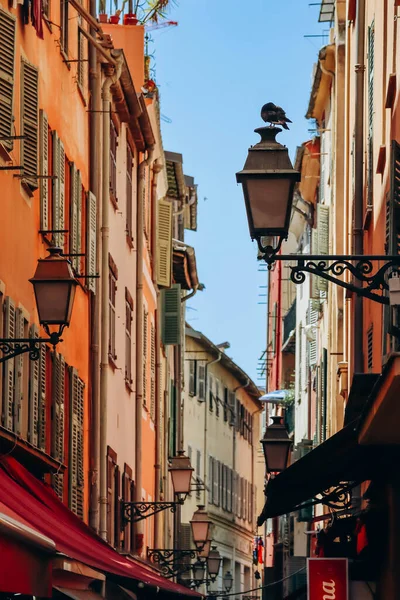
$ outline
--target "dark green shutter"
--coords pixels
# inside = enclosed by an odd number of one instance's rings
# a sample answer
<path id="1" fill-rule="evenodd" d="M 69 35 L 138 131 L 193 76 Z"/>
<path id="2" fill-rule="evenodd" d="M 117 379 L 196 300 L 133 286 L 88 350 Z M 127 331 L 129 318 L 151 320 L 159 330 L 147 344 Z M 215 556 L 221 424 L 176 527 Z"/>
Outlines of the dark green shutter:
<path id="1" fill-rule="evenodd" d="M 165 345 L 181 345 L 181 288 L 180 284 L 174 284 L 171 288 L 161 290 L 162 316 L 162 328 L 161 333 L 162 343 Z"/>

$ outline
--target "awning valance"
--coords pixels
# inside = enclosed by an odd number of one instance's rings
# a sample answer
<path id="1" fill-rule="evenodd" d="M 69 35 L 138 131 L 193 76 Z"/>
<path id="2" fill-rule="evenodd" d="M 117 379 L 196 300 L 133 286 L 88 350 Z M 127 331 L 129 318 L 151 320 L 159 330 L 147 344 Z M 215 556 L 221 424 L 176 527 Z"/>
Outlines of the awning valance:
<path id="1" fill-rule="evenodd" d="M 258 519 L 259 526 L 267 519 L 298 510 L 302 504 L 314 498 L 319 494 L 343 482 L 359 483 L 373 477 L 379 462 L 382 470 L 382 454 L 375 448 L 358 445 L 357 434 L 357 422 L 353 422 L 325 441 L 274 478 L 269 481 L 266 490 L 266 502 L 262 512 Z"/>

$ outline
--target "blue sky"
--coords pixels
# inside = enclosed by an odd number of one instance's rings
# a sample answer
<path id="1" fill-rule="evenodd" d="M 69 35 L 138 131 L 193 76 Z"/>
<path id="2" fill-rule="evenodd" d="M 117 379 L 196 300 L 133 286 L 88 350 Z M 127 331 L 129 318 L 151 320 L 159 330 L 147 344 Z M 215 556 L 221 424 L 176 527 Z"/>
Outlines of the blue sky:
<path id="1" fill-rule="evenodd" d="M 259 272 L 260 266 L 256 258 L 256 247 L 250 240 L 241 188 L 236 184 L 235 173 L 243 167 L 249 145 L 254 144 L 259 138 L 252 130 L 263 124 L 259 115 L 261 106 L 270 100 L 283 107 L 293 122 L 290 131 L 279 134 L 280 141 L 288 146 L 292 157 L 297 146 L 310 137 L 309 124 L 304 118 L 310 94 L 312 68 L 319 49 L 328 39 L 303 37 L 320 34 L 327 29 L 318 23 L 319 8 L 308 4 L 318 0 L 253 0 L 250 4 L 224 0 L 179 0 L 179 4 L 171 10 L 170 18 L 178 21 L 178 27 L 159 30 L 153 33 L 149 51 L 154 54 L 155 72 L 161 95 L 161 113 L 171 119 L 171 123 L 161 123 L 165 150 L 182 153 L 185 173 L 194 176 L 198 185 L 199 199 L 198 232 L 187 232 L 186 242 L 195 247 L 199 277 L 207 288 L 188 302 L 187 320 L 215 343 L 230 341 L 231 347 L 227 352 L 257 383 L 262 384 L 257 378 L 258 359 L 265 347 L 266 329 L 266 314 L 265 295 L 266 274 Z"/>

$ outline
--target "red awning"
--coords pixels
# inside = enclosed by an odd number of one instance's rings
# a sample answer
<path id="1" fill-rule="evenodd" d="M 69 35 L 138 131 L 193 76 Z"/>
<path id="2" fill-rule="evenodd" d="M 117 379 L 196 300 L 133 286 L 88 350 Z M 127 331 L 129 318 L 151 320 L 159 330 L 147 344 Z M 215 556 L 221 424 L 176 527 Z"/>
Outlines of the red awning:
<path id="1" fill-rule="evenodd" d="M 12 457 L 3 457 L 0 464 L 0 500 L 28 522 L 31 526 L 52 539 L 56 545 L 57 551 L 99 570 L 125 578 L 130 578 L 158 588 L 163 591 L 181 595 L 200 598 L 201 595 L 185 587 L 170 581 L 139 564 L 119 554 L 113 549 L 65 506 L 59 500 L 50 487 L 38 480 Z"/>

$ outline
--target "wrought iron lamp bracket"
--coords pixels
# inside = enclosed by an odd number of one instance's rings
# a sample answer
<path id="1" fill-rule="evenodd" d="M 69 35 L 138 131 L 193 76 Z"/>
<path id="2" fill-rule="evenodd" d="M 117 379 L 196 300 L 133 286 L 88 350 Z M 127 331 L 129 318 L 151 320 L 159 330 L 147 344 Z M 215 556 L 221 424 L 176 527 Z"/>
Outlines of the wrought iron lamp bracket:
<path id="1" fill-rule="evenodd" d="M 197 558 L 196 550 L 188 549 L 148 549 L 147 554 L 148 558 L 158 565 L 163 575 L 168 578 L 191 570 L 192 566 L 190 563 L 186 564 L 182 562 L 185 559 L 189 560 Z"/>
<path id="2" fill-rule="evenodd" d="M 53 332 L 49 334 L 49 338 L 26 338 L 8 339 L 0 338 L 0 352 L 4 355 L 0 359 L 0 364 L 1 364 L 24 353 L 29 353 L 30 360 L 35 361 L 39 360 L 40 356 L 40 344 L 49 344 L 55 347 L 58 343 L 62 341 L 61 336 L 63 327 L 58 333 Z"/>
<path id="3" fill-rule="evenodd" d="M 290 264 L 291 273 L 290 277 L 292 282 L 296 284 L 303 284 L 306 278 L 306 273 L 320 277 L 332 283 L 340 286 L 358 295 L 383 304 L 389 304 L 387 276 L 393 272 L 400 272 L 400 256 L 375 255 L 277 255 L 279 248 L 271 253 L 271 246 L 265 248 L 263 258 L 270 270 L 275 261 L 286 261 L 297 264 Z M 352 276 L 352 281 L 346 281 L 340 278 L 347 272 Z M 374 262 L 384 262 L 382 266 L 374 269 Z M 354 280 L 358 281 L 359 285 L 355 284 Z M 259 241 L 259 248 L 262 248 Z"/>
<path id="4" fill-rule="evenodd" d="M 335 510 L 347 510 L 351 508 L 352 500 L 352 488 L 354 487 L 354 483 L 341 483 L 334 487 L 320 493 L 321 498 L 316 498 L 308 502 L 303 503 L 295 509 L 298 510 L 321 504 Z"/>
<path id="5" fill-rule="evenodd" d="M 184 500 L 178 500 L 180 501 L 162 502 L 121 502 L 122 521 L 124 525 L 130 522 L 134 523 L 147 518 L 165 510 L 169 509 L 172 513 L 176 512 L 178 506 L 183 504 Z"/>

